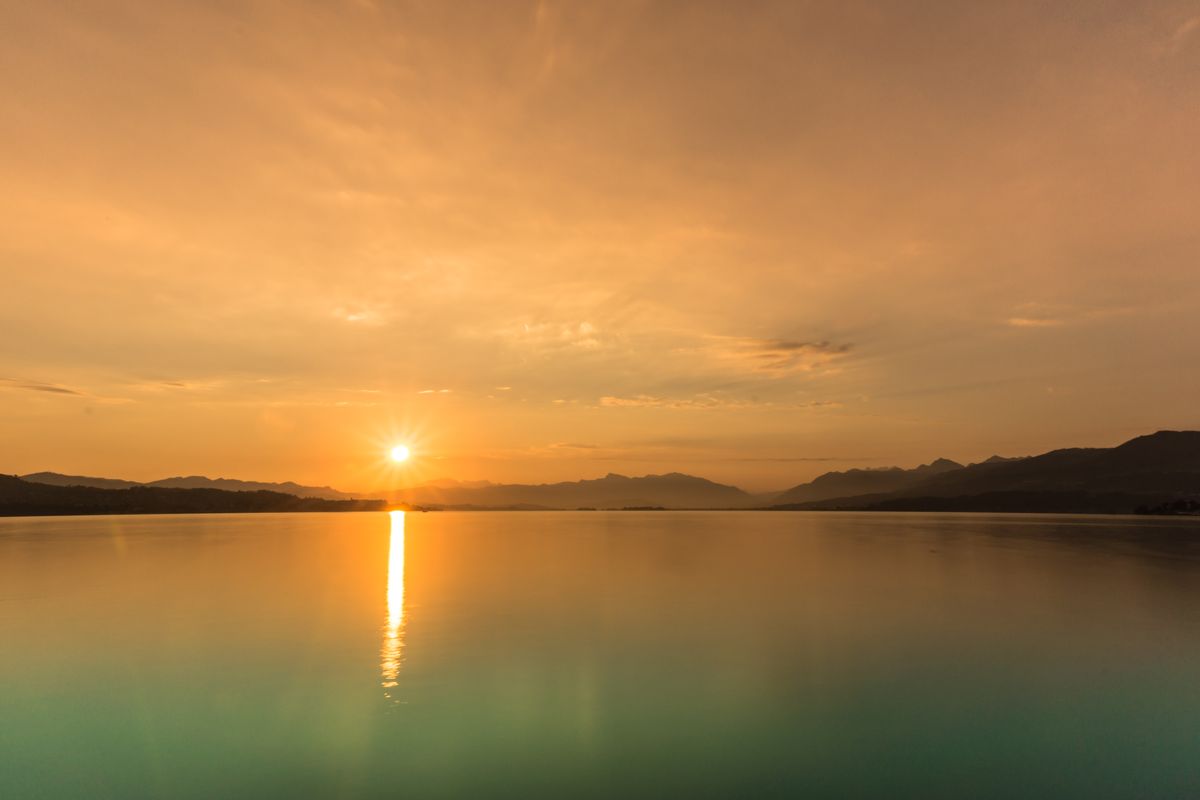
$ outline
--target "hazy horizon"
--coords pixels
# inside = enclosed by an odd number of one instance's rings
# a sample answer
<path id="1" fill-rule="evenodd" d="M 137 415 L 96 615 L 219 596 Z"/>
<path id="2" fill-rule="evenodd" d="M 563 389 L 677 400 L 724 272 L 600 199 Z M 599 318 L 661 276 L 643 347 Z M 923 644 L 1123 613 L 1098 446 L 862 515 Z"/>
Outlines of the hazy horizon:
<path id="1" fill-rule="evenodd" d="M 1200 429 L 1200 276 L 1200 112 L 1200 14 L 1190 2 L 887 5 L 760 3 L 753 14 L 725 3 L 348 3 L 233 4 L 89 2 L 2 7 L 0 147 L 5 291 L 0 294 L 0 439 L 7 444 L 3 470 L 146 479 L 195 474 L 374 491 L 438 478 L 534 483 L 678 471 L 756 491 L 783 489 L 830 470 L 1034 454 L 1062 447 L 1110 446 L 1157 429 Z M 403 466 L 386 458 L 397 442 L 412 448 Z"/>
<path id="2" fill-rule="evenodd" d="M 525 485 L 549 485 L 559 483 L 578 483 L 602 480 L 609 477 L 636 478 L 658 477 L 681 474 L 688 477 L 712 480 L 706 476 L 675 470 L 656 472 L 617 473 L 610 470 L 604 473 L 579 475 L 554 481 L 499 481 L 484 479 L 462 479 L 447 475 L 424 477 L 410 483 L 399 483 L 372 489 L 338 485 L 324 485 L 320 487 L 351 494 L 376 494 L 409 488 L 425 488 L 439 485 L 466 488 L 482 486 Z M 712 481 L 720 485 L 729 485 L 752 494 L 769 495 L 785 491 L 827 474 L 859 470 L 868 471 L 913 470 L 947 460 L 959 466 L 974 466 L 997 457 L 1009 460 L 1021 460 L 1045 453 L 1005 454 L 995 453 L 985 458 L 963 460 L 941 455 L 916 464 L 892 464 L 870 465 L 825 470 L 782 486 L 770 486 L 760 487 L 736 481 Z M 185 475 L 181 473 L 142 479 L 132 479 L 122 475 L 100 474 L 75 477 L 127 480 L 146 483 L 183 478 L 202 478 L 219 481 L 227 480 L 248 483 L 295 483 L 317 487 L 300 481 L 285 480 L 269 481 L 251 477 L 228 475 Z M 1181 432 L 1161 430 L 1149 431 L 1135 438 L 1142 439 L 1155 438 L 1152 434 L 1173 434 Z M 21 476 L 45 473 L 70 476 L 58 470 L 35 470 Z M 1065 445 L 1047 452 L 1077 448 Z M 1106 450 L 1111 448 L 1101 447 L 1088 449 Z M 1115 442 L 1112 446 L 1120 445 L 1128 442 Z"/>
<path id="3" fill-rule="evenodd" d="M 538 481 L 516 482 L 490 480 L 486 478 L 462 479 L 447 475 L 437 475 L 406 484 L 402 483 L 377 489 L 372 489 L 334 484 L 320 484 L 324 487 L 348 493 L 382 491 L 450 482 L 463 484 L 482 483 L 499 484 L 512 483 L 536 485 L 563 482 L 573 482 L 599 480 L 614 474 L 624 477 L 634 478 L 658 476 L 670 474 L 682 474 L 713 481 L 705 475 L 695 474 L 675 469 L 668 469 L 657 472 L 644 472 L 622 473 L 613 471 L 582 474 L 575 477 L 565 477 L 555 481 Z M 124 480 L 146 483 L 173 478 L 202 477 L 217 480 L 231 480 L 254 483 L 285 483 L 290 482 L 308 486 L 318 486 L 287 478 L 268 480 L 254 477 L 224 474 L 202 475 L 197 474 L 172 473 L 149 478 L 130 478 L 124 475 L 110 474 L 77 475 L 82 477 Z M 713 482 L 737 487 L 752 493 L 768 493 L 785 490 L 812 478 L 805 478 L 783 485 L 759 488 L 741 483 L 720 481 Z M 921 465 L 889 465 L 850 467 L 845 469 L 910 469 Z M 53 469 L 43 469 L 18 473 L 19 476 L 47 473 L 62 475 L 76 475 Z M 844 470 L 822 470 L 810 477 L 815 477 L 830 471 Z"/>

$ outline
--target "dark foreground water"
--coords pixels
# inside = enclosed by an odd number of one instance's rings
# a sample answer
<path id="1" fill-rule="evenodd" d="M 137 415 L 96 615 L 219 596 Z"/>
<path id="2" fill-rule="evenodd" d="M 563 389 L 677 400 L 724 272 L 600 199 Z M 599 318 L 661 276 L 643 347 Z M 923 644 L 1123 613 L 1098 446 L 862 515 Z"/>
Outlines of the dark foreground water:
<path id="1" fill-rule="evenodd" d="M 1200 520 L 1085 517 L 681 512 L 671 513 L 346 514 L 0 519 L 0 798 L 461 797 L 667 797 L 1200 798 Z"/>

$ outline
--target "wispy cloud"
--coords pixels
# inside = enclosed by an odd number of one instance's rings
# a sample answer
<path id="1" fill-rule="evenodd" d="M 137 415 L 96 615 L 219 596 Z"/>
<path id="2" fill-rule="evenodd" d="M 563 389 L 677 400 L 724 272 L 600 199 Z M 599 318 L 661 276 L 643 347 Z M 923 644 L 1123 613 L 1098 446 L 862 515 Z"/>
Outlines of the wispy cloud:
<path id="1" fill-rule="evenodd" d="M 184 392 L 189 393 L 209 393 L 232 385 L 232 381 L 226 378 L 203 378 L 199 379 L 189 378 L 185 380 L 173 378 L 163 378 L 153 377 L 124 384 L 122 388 L 136 392 L 155 394 Z"/>
<path id="2" fill-rule="evenodd" d="M 1010 327 L 1021 328 L 1048 328 L 1079 324 L 1134 313 L 1136 309 L 1128 306 L 1114 306 L 1083 308 L 1066 304 L 1033 302 L 1022 303 L 1014 309 L 1012 315 L 1005 319 L 1005 324 Z"/>
<path id="3" fill-rule="evenodd" d="M 1016 317 L 1010 317 L 1006 322 L 1010 327 L 1029 328 L 1056 327 L 1065 324 L 1063 319 L 1048 318 Z"/>
<path id="4" fill-rule="evenodd" d="M 490 334 L 515 347 L 545 351 L 566 350 L 571 349 L 594 350 L 604 346 L 601 334 L 597 326 L 588 321 L 570 322 L 552 322 L 527 320 L 512 324 L 495 331 Z"/>
<path id="5" fill-rule="evenodd" d="M 1185 20 L 1177 26 L 1162 48 L 1162 53 L 1169 56 L 1177 54 L 1188 45 L 1189 41 L 1197 31 L 1200 31 L 1200 15 L 1195 15 Z"/>
<path id="6" fill-rule="evenodd" d="M 852 462 L 878 461 L 883 459 L 876 457 L 842 456 L 817 456 L 815 457 L 729 457 L 721 459 L 722 461 L 755 463 L 760 462 L 789 463 L 816 463 L 837 462 L 841 463 Z"/>
<path id="7" fill-rule="evenodd" d="M 677 398 L 640 394 L 632 396 L 602 396 L 598 402 L 601 407 L 612 408 L 656 408 L 708 410 L 732 410 L 767 407 L 801 409 L 831 409 L 843 407 L 840 402 L 829 400 L 812 401 L 799 403 L 764 401 L 753 399 L 726 398 L 710 394 L 702 394 L 690 397 Z"/>
<path id="8" fill-rule="evenodd" d="M 10 388 L 31 391 L 55 394 L 78 396 L 85 396 L 82 392 L 59 385 L 33 381 L 24 381 L 6 378 L 0 380 Z"/>
<path id="9" fill-rule="evenodd" d="M 848 343 L 834 343 L 827 340 L 808 341 L 784 339 L 721 336 L 709 338 L 706 348 L 710 355 L 719 362 L 736 368 L 740 370 L 777 376 L 819 369 L 848 354 L 853 346 Z"/>
<path id="10" fill-rule="evenodd" d="M 379 309 L 365 308 L 347 308 L 339 307 L 333 311 L 334 318 L 352 325 L 373 326 L 383 326 L 387 320 L 385 313 Z"/>

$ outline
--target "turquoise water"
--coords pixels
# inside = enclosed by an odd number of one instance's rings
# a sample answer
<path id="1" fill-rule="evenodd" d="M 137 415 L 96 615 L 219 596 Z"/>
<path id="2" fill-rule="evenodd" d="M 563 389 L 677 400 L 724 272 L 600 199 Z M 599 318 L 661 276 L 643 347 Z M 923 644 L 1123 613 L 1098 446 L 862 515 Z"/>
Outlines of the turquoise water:
<path id="1" fill-rule="evenodd" d="M 1200 797 L 1200 525 L 1197 520 L 1046 516 L 792 513 L 587 512 L 196 516 L 0 519 L 0 797 L 830 797 L 1015 798 Z"/>

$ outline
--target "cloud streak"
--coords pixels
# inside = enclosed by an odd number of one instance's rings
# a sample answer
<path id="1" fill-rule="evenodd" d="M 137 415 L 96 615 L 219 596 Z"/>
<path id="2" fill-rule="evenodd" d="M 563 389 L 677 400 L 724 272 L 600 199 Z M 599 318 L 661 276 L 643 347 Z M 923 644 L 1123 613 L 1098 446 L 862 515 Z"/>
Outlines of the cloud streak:
<path id="1" fill-rule="evenodd" d="M 603 408 L 660 408 L 680 410 L 714 410 L 727 411 L 769 407 L 802 410 L 836 409 L 844 406 L 841 402 L 830 400 L 822 400 L 802 402 L 781 402 L 765 400 L 731 398 L 705 394 L 689 397 L 679 397 L 675 398 L 643 394 L 630 396 L 603 396 L 598 399 L 599 406 Z"/>
<path id="2" fill-rule="evenodd" d="M 1010 317 L 1006 322 L 1010 327 L 1025 328 L 1037 328 L 1058 327 L 1064 325 L 1065 321 L 1060 319 L 1048 318 L 1014 317 Z"/>
<path id="3" fill-rule="evenodd" d="M 747 372 L 779 377 L 802 372 L 810 372 L 822 369 L 847 356 L 853 350 L 850 343 L 833 343 L 827 340 L 807 341 L 745 337 L 723 337 L 709 337 L 707 352 L 716 362 L 742 372 Z"/>
<path id="4" fill-rule="evenodd" d="M 54 384 L 30 381 L 23 381 L 6 378 L 0 378 L 0 382 L 2 382 L 10 388 L 15 389 L 54 394 L 74 396 L 85 396 L 83 392 L 68 388 L 60 385 Z"/>

